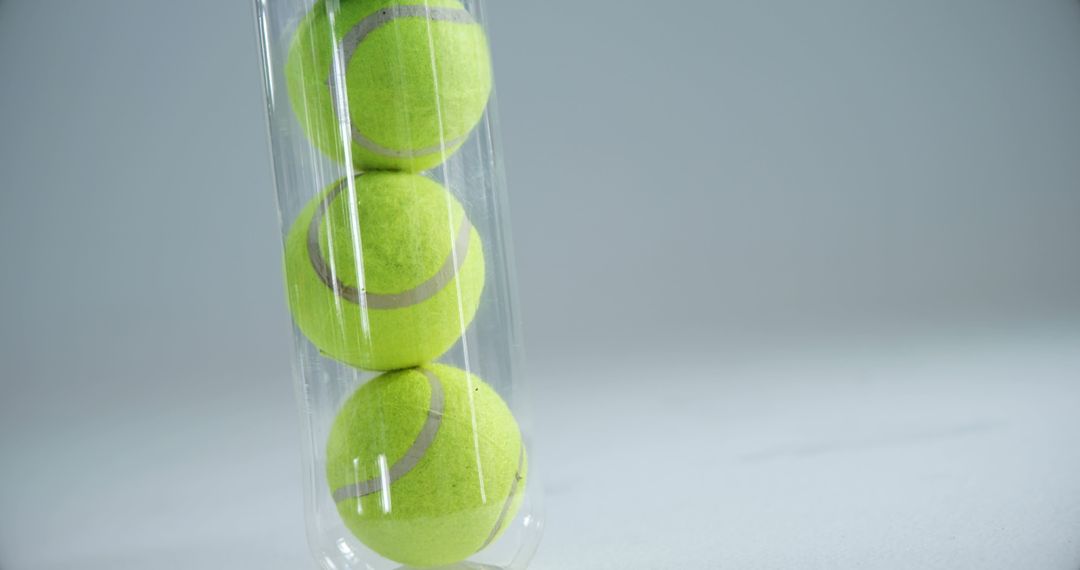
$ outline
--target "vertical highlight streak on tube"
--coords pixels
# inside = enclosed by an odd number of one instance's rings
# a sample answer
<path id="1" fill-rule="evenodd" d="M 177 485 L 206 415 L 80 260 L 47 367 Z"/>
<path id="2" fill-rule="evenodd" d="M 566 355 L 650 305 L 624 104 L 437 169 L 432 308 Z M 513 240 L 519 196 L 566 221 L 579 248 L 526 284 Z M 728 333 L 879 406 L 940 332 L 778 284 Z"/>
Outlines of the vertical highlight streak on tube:
<path id="1" fill-rule="evenodd" d="M 385 514 L 389 514 L 392 510 L 391 491 L 391 484 L 392 482 L 386 456 L 383 454 L 378 455 L 378 465 L 380 473 L 380 483 L 381 491 L 380 496 L 382 509 Z"/>

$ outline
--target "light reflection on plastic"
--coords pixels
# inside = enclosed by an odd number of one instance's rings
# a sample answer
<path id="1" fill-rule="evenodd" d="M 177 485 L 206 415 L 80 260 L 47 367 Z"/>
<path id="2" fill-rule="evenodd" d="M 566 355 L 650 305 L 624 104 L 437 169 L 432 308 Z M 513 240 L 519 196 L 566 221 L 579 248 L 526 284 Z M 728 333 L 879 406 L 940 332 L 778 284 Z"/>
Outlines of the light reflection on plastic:
<path id="1" fill-rule="evenodd" d="M 347 561 L 351 564 L 357 562 L 357 557 L 354 550 L 344 538 L 339 538 L 336 542 L 337 547 Z M 338 566 L 332 561 L 324 558 L 324 560 L 329 566 L 329 570 L 337 570 Z M 371 568 L 370 567 L 365 565 L 365 567 Z"/>
<path id="2" fill-rule="evenodd" d="M 381 499 L 383 512 L 387 514 L 391 512 L 391 497 L 390 488 L 391 482 L 389 472 L 387 459 L 384 454 L 380 454 L 378 460 L 381 484 Z"/>
<path id="3" fill-rule="evenodd" d="M 358 485 L 361 481 L 360 476 L 360 471 L 359 458 L 353 458 L 354 483 Z M 356 510 L 357 514 L 363 514 L 362 502 L 359 497 L 356 502 Z"/>

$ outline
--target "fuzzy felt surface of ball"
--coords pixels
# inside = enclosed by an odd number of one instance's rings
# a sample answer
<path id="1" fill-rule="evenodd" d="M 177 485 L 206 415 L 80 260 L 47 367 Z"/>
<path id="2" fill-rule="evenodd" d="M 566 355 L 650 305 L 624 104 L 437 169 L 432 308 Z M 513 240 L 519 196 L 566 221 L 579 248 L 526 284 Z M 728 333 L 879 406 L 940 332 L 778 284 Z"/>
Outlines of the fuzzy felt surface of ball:
<path id="1" fill-rule="evenodd" d="M 458 563 L 486 547 L 500 536 L 513 519 L 523 499 L 528 463 L 519 428 L 508 406 L 491 387 L 475 376 L 455 368 L 437 364 L 418 368 L 387 373 L 364 385 L 345 402 L 334 422 L 327 446 L 327 481 L 340 515 L 351 532 L 368 547 L 390 560 L 415 567 L 430 567 Z"/>
<path id="2" fill-rule="evenodd" d="M 291 227 L 285 243 L 285 279 L 290 309 L 300 331 L 326 356 L 362 369 L 385 371 L 406 368 L 430 362 L 445 353 L 465 332 L 478 308 L 485 281 L 484 251 L 480 236 L 453 195 L 436 182 L 417 174 L 376 172 L 338 180 L 308 204 Z"/>
<path id="3" fill-rule="evenodd" d="M 316 147 L 341 163 L 349 157 L 360 170 L 424 171 L 441 163 L 461 146 L 483 115 L 492 87 L 489 47 L 483 29 L 458 0 L 340 0 L 331 18 L 325 0 L 318 1 L 300 24 L 294 36 L 285 67 L 289 98 L 297 117 Z"/>

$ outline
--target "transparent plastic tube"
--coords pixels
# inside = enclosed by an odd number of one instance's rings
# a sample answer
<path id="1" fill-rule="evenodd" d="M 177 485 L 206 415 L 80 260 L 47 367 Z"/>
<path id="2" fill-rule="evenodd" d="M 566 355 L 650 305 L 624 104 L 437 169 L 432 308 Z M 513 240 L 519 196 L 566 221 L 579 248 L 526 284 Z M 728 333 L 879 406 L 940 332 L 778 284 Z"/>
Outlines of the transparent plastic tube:
<path id="1" fill-rule="evenodd" d="M 521 347 L 509 228 L 482 3 L 475 0 L 256 0 L 276 188 L 283 236 L 286 292 L 295 327 L 297 395 L 304 433 L 306 519 L 310 546 L 321 567 L 333 570 L 419 568 L 526 568 L 539 542 L 543 518 L 525 383 L 520 371 Z"/>

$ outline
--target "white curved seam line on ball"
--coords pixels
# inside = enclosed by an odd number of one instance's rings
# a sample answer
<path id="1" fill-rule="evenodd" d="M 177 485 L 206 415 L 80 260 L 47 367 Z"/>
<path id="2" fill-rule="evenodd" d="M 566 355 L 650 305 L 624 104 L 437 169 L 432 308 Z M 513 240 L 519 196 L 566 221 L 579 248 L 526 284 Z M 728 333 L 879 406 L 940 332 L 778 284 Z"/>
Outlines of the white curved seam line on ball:
<path id="1" fill-rule="evenodd" d="M 455 8 L 433 7 L 421 5 L 387 7 L 366 17 L 352 27 L 344 36 L 338 45 L 344 64 L 340 74 L 343 78 L 347 67 L 359 45 L 366 37 L 379 28 L 397 19 L 410 18 L 422 18 L 432 21 L 471 25 L 476 25 L 476 21 L 467 10 Z M 399 150 L 385 147 L 372 140 L 359 131 L 350 118 L 348 122 L 354 143 L 378 155 L 393 158 L 414 158 L 439 153 L 445 153 L 446 149 L 453 148 L 463 143 L 468 138 L 467 134 L 423 148 Z M 333 63 L 327 81 L 330 91 L 335 115 L 339 110 L 337 103 L 338 93 L 336 85 L 339 74 Z"/>
<path id="2" fill-rule="evenodd" d="M 397 293 L 375 293 L 364 291 L 344 283 L 338 278 L 323 255 L 319 237 L 320 227 L 330 205 L 345 189 L 344 179 L 324 197 L 313 215 L 308 229 L 307 240 L 308 256 L 313 269 L 322 282 L 340 298 L 370 309 L 402 309 L 421 303 L 435 296 L 449 285 L 458 275 L 468 255 L 473 227 L 464 214 L 449 252 L 440 268 L 429 278 L 411 289 Z M 329 240 L 330 232 L 326 232 Z"/>
<path id="3" fill-rule="evenodd" d="M 445 396 L 441 382 L 432 370 L 418 369 L 428 380 L 431 392 L 431 398 L 425 422 L 413 443 L 403 456 L 394 463 L 384 475 L 336 489 L 332 495 L 336 504 L 351 499 L 357 499 L 383 491 L 406 475 L 419 464 L 437 436 L 445 409 Z"/>
<path id="4" fill-rule="evenodd" d="M 522 444 L 518 464 L 509 492 L 508 496 L 502 508 L 493 528 L 490 534 L 483 544 L 480 549 L 485 548 L 491 544 L 508 521 L 506 520 L 518 490 L 519 483 L 523 479 L 522 472 L 524 466 L 525 452 L 524 442 Z"/>

